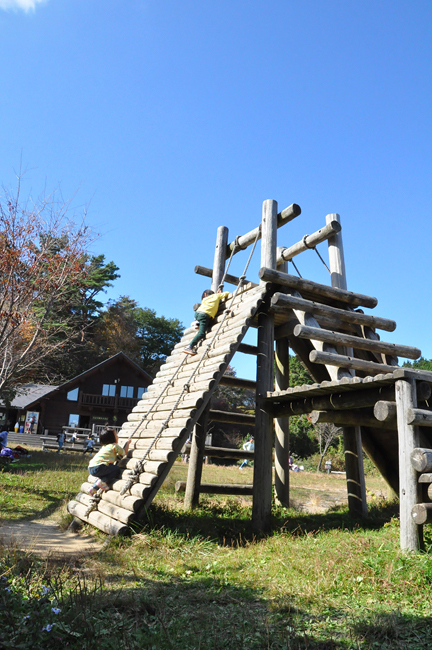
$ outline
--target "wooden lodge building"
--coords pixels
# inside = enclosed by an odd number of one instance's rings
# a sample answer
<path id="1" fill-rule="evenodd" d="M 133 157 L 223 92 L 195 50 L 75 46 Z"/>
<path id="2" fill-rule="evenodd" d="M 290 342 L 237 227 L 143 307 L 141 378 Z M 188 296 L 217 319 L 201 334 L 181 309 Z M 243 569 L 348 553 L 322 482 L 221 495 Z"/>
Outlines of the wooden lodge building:
<path id="1" fill-rule="evenodd" d="M 94 425 L 110 424 L 120 426 L 127 420 L 127 416 L 142 397 L 152 382 L 152 377 L 124 354 L 120 352 L 60 386 L 53 386 L 30 384 L 21 388 L 9 408 L 0 406 L 0 424 L 12 430 L 16 422 L 25 429 L 31 417 L 35 417 L 37 426 L 33 433 L 58 434 L 64 426 L 73 426 L 81 428 L 92 429 Z"/>

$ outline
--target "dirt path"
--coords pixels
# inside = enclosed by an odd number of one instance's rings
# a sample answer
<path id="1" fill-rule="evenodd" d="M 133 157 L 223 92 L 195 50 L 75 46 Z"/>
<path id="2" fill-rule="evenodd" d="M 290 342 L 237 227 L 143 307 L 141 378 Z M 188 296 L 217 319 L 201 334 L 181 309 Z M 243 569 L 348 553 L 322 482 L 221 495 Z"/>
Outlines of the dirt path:
<path id="1" fill-rule="evenodd" d="M 83 535 L 68 531 L 63 531 L 53 520 L 47 519 L 40 520 L 29 520 L 17 522 L 10 522 L 0 526 L 0 542 L 5 546 L 10 546 L 28 552 L 43 556 L 59 557 L 65 559 L 76 556 L 97 552 L 102 548 L 102 544 L 98 542 L 90 535 Z"/>

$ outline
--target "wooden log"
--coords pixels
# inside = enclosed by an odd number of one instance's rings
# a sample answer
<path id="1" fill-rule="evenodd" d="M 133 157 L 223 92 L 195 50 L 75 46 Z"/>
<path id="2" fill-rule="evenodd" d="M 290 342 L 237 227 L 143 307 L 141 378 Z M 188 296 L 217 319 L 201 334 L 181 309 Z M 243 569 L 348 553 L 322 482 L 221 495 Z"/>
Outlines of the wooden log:
<path id="1" fill-rule="evenodd" d="M 353 373 L 351 371 L 334 367 L 334 366 L 325 364 L 326 366 L 326 371 L 332 380 L 339 380 L 345 377 L 350 379 Z M 300 310 L 294 309 L 294 313 L 299 322 L 304 325 L 319 328 L 319 324 L 316 320 L 310 313 L 306 313 Z M 332 348 L 330 345 L 314 339 L 315 340 L 310 340 L 309 344 L 319 351 L 325 350 L 331 353 L 337 354 L 336 348 Z M 298 341 L 295 337 L 291 337 L 290 342 L 294 349 L 294 341 Z M 307 360 L 311 361 L 309 353 Z M 305 357 L 301 356 L 304 363 Z"/>
<path id="2" fill-rule="evenodd" d="M 199 491 L 201 493 L 212 494 L 235 495 L 245 496 L 253 494 L 253 486 L 245 484 L 229 484 L 227 485 L 219 484 L 201 483 Z M 186 481 L 177 481 L 175 485 L 175 489 L 176 493 L 185 491 L 186 487 Z"/>
<path id="3" fill-rule="evenodd" d="M 410 459 L 412 467 L 418 472 L 432 472 L 432 450 L 418 447 L 413 449 L 410 455 Z"/>
<path id="4" fill-rule="evenodd" d="M 377 420 L 382 421 L 396 421 L 396 403 L 393 401 L 378 400 L 374 407 L 374 415 Z"/>
<path id="5" fill-rule="evenodd" d="M 312 411 L 311 416 L 311 421 L 313 425 L 324 422 L 330 422 L 342 427 L 345 426 L 363 426 L 372 428 L 389 429 L 394 429 L 394 425 L 390 422 L 381 422 L 375 419 L 369 410 L 363 412 L 359 409 L 352 413 L 349 411 Z"/>
<path id="6" fill-rule="evenodd" d="M 363 462 L 361 429 L 357 421 L 354 427 L 344 427 L 343 433 L 349 512 L 354 515 L 359 514 L 367 517 L 367 505 Z M 332 287 L 345 291 L 347 290 L 347 283 L 342 236 L 340 231 L 328 238 L 329 261 Z M 326 215 L 326 221 L 328 225 L 334 220 L 341 221 L 338 214 Z M 352 347 L 338 349 L 342 354 L 353 355 Z"/>
<path id="7" fill-rule="evenodd" d="M 196 265 L 194 271 L 195 273 L 206 277 L 212 278 L 212 269 L 205 267 Z M 225 283 L 237 286 L 240 284 L 240 278 L 230 274 L 225 275 Z M 257 284 L 246 280 L 245 279 L 244 284 L 248 283 L 253 287 L 259 286 Z"/>
<path id="8" fill-rule="evenodd" d="M 281 265 L 285 262 L 292 260 L 292 258 L 305 251 L 314 247 L 328 239 L 336 233 L 340 232 L 341 226 L 338 221 L 334 220 L 311 235 L 305 235 L 301 241 L 288 248 L 282 248 L 278 251 L 277 266 Z"/>
<path id="9" fill-rule="evenodd" d="M 348 368 L 363 371 L 371 375 L 382 373 L 392 373 L 397 367 L 363 360 L 351 357 L 328 352 L 324 352 L 313 350 L 309 356 L 310 362 L 327 365 L 333 365 L 342 368 Z"/>
<path id="10" fill-rule="evenodd" d="M 412 519 L 417 525 L 422 525 L 426 523 L 432 523 L 432 503 L 420 503 L 413 506 L 411 513 Z"/>
<path id="11" fill-rule="evenodd" d="M 192 442 L 188 468 L 188 473 L 185 494 L 184 506 L 186 510 L 190 510 L 196 507 L 199 503 L 199 496 L 202 472 L 202 468 L 205 443 L 209 419 L 209 407 L 206 407 L 204 411 L 201 415 L 195 426 Z"/>
<path id="12" fill-rule="evenodd" d="M 78 518 L 110 535 L 117 536 L 128 534 L 130 531 L 129 527 L 123 523 L 112 518 L 98 511 L 92 511 L 88 517 L 85 514 L 87 510 L 87 506 L 84 505 L 75 500 L 68 502 L 67 509 L 69 513 Z"/>
<path id="13" fill-rule="evenodd" d="M 289 309 L 297 309 L 311 313 L 318 317 L 323 316 L 347 323 L 368 326 L 391 332 L 396 329 L 396 325 L 395 321 L 362 313 L 358 311 L 351 311 L 323 304 L 319 302 L 308 300 L 294 295 L 277 292 L 272 296 L 271 303 L 272 306 Z"/>
<path id="14" fill-rule="evenodd" d="M 260 532 L 268 531 L 271 526 L 272 490 L 272 445 L 273 423 L 272 416 L 265 411 L 262 397 L 274 387 L 274 316 L 263 312 L 258 315 L 258 345 L 256 399 L 255 428 L 255 448 L 253 501 L 252 514 L 252 525 L 255 531 Z M 268 200 L 263 202 L 262 223 L 261 265 L 272 269 L 276 269 L 277 225 L 277 201 Z"/>
<path id="15" fill-rule="evenodd" d="M 237 352 L 240 352 L 246 354 L 257 356 L 258 352 L 258 348 L 259 347 L 251 345 L 242 343 L 238 346 Z"/>
<path id="16" fill-rule="evenodd" d="M 131 496 L 133 495 L 122 496 L 117 492 L 113 490 L 109 490 L 109 491 L 102 494 L 102 500 L 106 501 L 111 504 L 132 512 L 137 513 L 140 508 L 142 500 L 139 496 Z M 92 483 L 84 482 L 79 490 L 84 494 L 88 494 L 89 490 L 92 486 Z"/>
<path id="17" fill-rule="evenodd" d="M 131 496 L 139 497 L 140 500 L 144 500 L 148 494 L 151 488 L 151 484 L 143 484 L 137 481 L 131 488 L 129 492 Z M 112 491 L 119 493 L 126 485 L 126 480 L 118 480 L 113 484 Z M 157 477 L 155 475 L 151 475 L 151 479 L 153 483 L 157 481 Z M 124 496 L 121 498 L 125 498 Z"/>
<path id="18" fill-rule="evenodd" d="M 274 269 L 262 267 L 259 272 L 259 276 L 262 281 L 270 282 L 284 286 L 287 286 L 300 292 L 304 291 L 317 297 L 327 298 L 353 306 L 363 306 L 373 308 L 378 304 L 376 298 L 339 289 L 320 284 L 301 278 L 280 272 Z"/>
<path id="19" fill-rule="evenodd" d="M 150 461 L 146 459 L 145 462 L 145 472 L 151 474 L 158 476 L 162 473 L 164 464 L 166 464 L 162 462 Z M 125 466 L 126 469 L 131 470 L 135 469 L 137 460 L 140 458 L 131 458 L 126 461 Z M 142 453 L 141 457 L 144 455 Z"/>
<path id="20" fill-rule="evenodd" d="M 255 424 L 255 417 L 256 416 L 242 413 L 237 413 L 211 409 L 209 415 L 210 421 L 236 424 L 253 425 Z"/>
<path id="21" fill-rule="evenodd" d="M 225 269 L 226 251 L 228 240 L 228 228 L 224 226 L 220 226 L 217 231 L 213 269 L 212 274 L 212 282 L 211 289 L 216 293 L 222 281 Z"/>
<path id="22" fill-rule="evenodd" d="M 356 349 L 368 350 L 380 354 L 400 356 L 412 359 L 416 359 L 421 356 L 421 351 L 417 348 L 385 342 L 377 340 L 371 340 L 342 333 L 325 330 L 321 328 L 315 328 L 298 324 L 294 329 L 294 336 L 307 339 L 314 339 L 338 345 L 346 345 Z"/>
<path id="23" fill-rule="evenodd" d="M 420 475 L 418 479 L 418 482 L 422 484 L 427 483 L 432 483 L 432 473 L 424 473 Z"/>
<path id="24" fill-rule="evenodd" d="M 258 227 L 242 236 L 239 237 L 227 246 L 226 257 L 227 259 L 231 254 L 234 249 L 234 254 L 254 243 L 258 237 L 258 241 L 262 236 L 262 223 Z M 277 215 L 277 228 L 281 227 L 301 214 L 301 208 L 297 204 L 293 204 Z"/>
<path id="25" fill-rule="evenodd" d="M 417 427 L 408 424 L 407 419 L 408 409 L 417 407 L 416 388 L 415 380 L 400 379 L 395 383 L 395 393 L 397 409 L 400 491 L 399 495 L 400 503 L 400 546 L 403 551 L 417 551 L 422 545 L 422 530 L 418 529 L 411 515 L 413 507 L 420 501 L 420 489 L 417 479 L 417 474 L 410 461 L 411 452 L 419 446 L 419 432 Z"/>
<path id="26" fill-rule="evenodd" d="M 134 521 L 135 517 L 135 513 L 110 503 L 101 499 L 98 503 L 97 508 L 99 512 L 108 516 L 118 521 L 128 525 Z M 88 507 L 92 502 L 90 495 L 81 492 L 76 496 L 76 501 Z"/>
<path id="27" fill-rule="evenodd" d="M 275 431 L 275 498 L 280 505 L 289 508 L 290 497 L 289 484 L 289 462 L 290 440 L 290 428 L 289 417 L 279 417 L 274 421 Z M 275 360 L 275 391 L 289 389 L 289 343 L 287 338 L 282 338 L 276 341 Z M 282 271 L 286 270 L 287 263 L 285 261 L 281 266 Z"/>
<path id="28" fill-rule="evenodd" d="M 247 459 L 253 460 L 254 456 L 254 451 L 248 451 L 240 449 L 224 448 L 221 447 L 205 446 L 203 454 L 205 456 L 219 458 L 226 458 L 238 460 Z M 191 448 L 191 444 L 185 444 L 185 453 L 190 453 Z"/>
<path id="29" fill-rule="evenodd" d="M 220 379 L 219 385 L 226 386 L 231 386 L 239 388 L 243 388 L 255 390 L 256 386 L 256 381 L 254 380 L 245 379 L 234 376 L 225 375 Z"/>
<path id="30" fill-rule="evenodd" d="M 153 449 L 148 453 L 147 458 L 148 460 L 160 463 L 169 462 L 177 457 L 177 452 L 172 450 Z M 128 454 L 128 458 L 138 459 L 142 458 L 144 449 L 138 449 L 133 450 Z"/>
<path id="31" fill-rule="evenodd" d="M 407 420 L 408 424 L 413 425 L 418 425 L 424 427 L 432 427 L 432 411 L 430 410 L 415 408 L 410 408 L 407 412 Z"/>

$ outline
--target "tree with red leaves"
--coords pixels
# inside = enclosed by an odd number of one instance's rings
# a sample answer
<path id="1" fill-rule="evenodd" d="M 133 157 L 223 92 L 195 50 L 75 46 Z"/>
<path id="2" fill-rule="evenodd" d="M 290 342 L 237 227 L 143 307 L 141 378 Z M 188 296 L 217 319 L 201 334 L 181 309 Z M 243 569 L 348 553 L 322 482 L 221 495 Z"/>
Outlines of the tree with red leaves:
<path id="1" fill-rule="evenodd" d="M 0 195 L 0 395 L 7 403 L 18 386 L 31 379 L 33 371 L 49 356 L 64 351 L 69 341 L 76 333 L 74 315 L 67 307 L 76 292 L 85 285 L 88 272 L 88 248 L 93 238 L 84 221 L 77 223 L 68 217 L 68 205 L 58 198 L 56 193 L 33 202 L 28 199 L 22 200 L 20 194 L 20 179 L 18 179 L 18 188 L 13 192 L 4 188 Z"/>

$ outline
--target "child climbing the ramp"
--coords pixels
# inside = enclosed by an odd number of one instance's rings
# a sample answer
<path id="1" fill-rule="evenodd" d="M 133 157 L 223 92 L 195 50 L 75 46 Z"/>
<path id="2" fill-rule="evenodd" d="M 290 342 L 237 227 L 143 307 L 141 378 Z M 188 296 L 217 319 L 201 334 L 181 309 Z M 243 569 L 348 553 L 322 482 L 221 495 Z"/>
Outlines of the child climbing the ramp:
<path id="1" fill-rule="evenodd" d="M 199 325 L 198 332 L 192 340 L 189 345 L 184 348 L 184 353 L 191 355 L 197 355 L 196 346 L 204 338 L 207 330 L 212 320 L 215 316 L 218 310 L 220 302 L 226 300 L 229 295 L 229 292 L 223 292 L 220 288 L 216 294 L 211 290 L 205 290 L 202 295 L 202 301 L 195 314 L 195 318 Z"/>
<path id="2" fill-rule="evenodd" d="M 116 431 L 112 429 L 107 429 L 100 434 L 100 438 L 101 448 L 90 461 L 88 470 L 90 475 L 96 478 L 96 480 L 89 492 L 92 496 L 100 489 L 104 491 L 110 490 L 110 484 L 120 477 L 123 471 L 115 462 L 123 458 L 128 451 L 130 442 L 129 440 L 123 448 L 118 444 L 118 436 Z"/>

